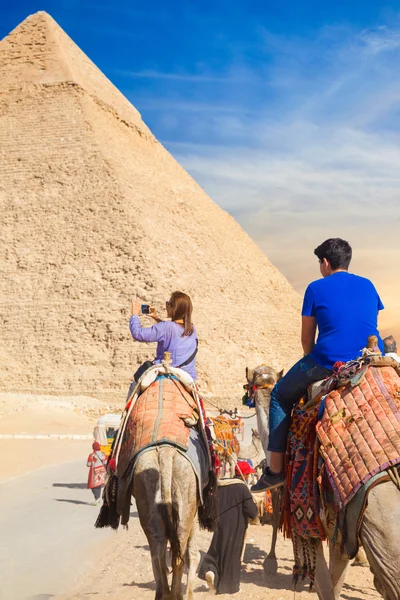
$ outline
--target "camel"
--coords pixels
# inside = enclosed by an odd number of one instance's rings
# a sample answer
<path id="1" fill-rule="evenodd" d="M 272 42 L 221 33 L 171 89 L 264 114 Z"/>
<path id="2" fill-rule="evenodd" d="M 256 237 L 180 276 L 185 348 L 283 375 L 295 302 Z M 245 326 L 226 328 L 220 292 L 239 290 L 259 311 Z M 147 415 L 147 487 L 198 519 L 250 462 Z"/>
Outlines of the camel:
<path id="1" fill-rule="evenodd" d="M 365 551 L 370 568 L 374 576 L 374 583 L 377 590 L 385 600 L 398 600 L 400 596 L 400 490 L 391 481 L 379 485 L 370 491 L 360 531 L 360 539 Z M 347 569 L 350 561 L 340 550 L 339 546 L 330 544 L 330 552 L 329 569 L 324 557 L 321 541 L 316 546 L 317 562 L 315 580 L 315 587 L 319 600 L 339 600 Z M 264 449 L 267 450 L 269 426 L 268 415 L 270 396 L 272 388 L 282 375 L 270 367 L 263 365 L 253 370 L 247 369 L 246 374 L 249 385 L 255 386 L 258 425 Z"/>
<path id="2" fill-rule="evenodd" d="M 260 436 L 257 430 L 252 429 L 252 437 L 250 442 L 248 445 L 240 444 L 240 449 L 237 455 L 236 453 L 228 451 L 216 442 L 215 443 L 215 450 L 218 455 L 221 462 L 221 476 L 227 476 L 234 477 L 235 473 L 235 468 L 238 460 L 248 459 L 252 460 L 253 464 L 257 467 L 265 458 L 264 450 L 263 449 Z"/>
<path id="3" fill-rule="evenodd" d="M 261 441 L 260 435 L 258 431 L 252 428 L 252 435 L 250 443 L 248 445 L 240 444 L 240 450 L 238 454 L 238 459 L 250 459 L 255 466 L 259 465 L 264 458 L 265 460 L 265 455 Z"/>
<path id="4" fill-rule="evenodd" d="M 253 370 L 246 368 L 246 373 L 247 385 L 254 390 L 256 416 L 257 420 L 257 427 L 265 457 L 269 457 L 268 447 L 269 437 L 269 414 L 270 394 L 275 384 L 280 380 L 283 375 L 283 370 L 278 373 L 270 367 L 263 365 Z M 280 517 L 281 491 L 279 490 L 271 490 L 271 495 L 273 511 L 271 525 L 272 523 L 273 532 L 270 550 L 264 562 L 264 568 L 266 572 L 271 574 L 277 571 L 276 547 Z"/>
<path id="5" fill-rule="evenodd" d="M 196 515 L 199 503 L 196 478 L 190 462 L 172 446 L 163 445 L 154 447 L 141 455 L 137 462 L 134 475 L 133 490 L 140 522 L 149 544 L 156 587 L 155 600 L 183 600 L 182 587 L 182 580 L 186 555 L 188 566 L 186 600 L 192 600 L 194 582 L 199 560 L 195 537 L 197 526 Z M 168 542 L 171 548 L 172 585 L 169 589 L 166 555 Z"/>

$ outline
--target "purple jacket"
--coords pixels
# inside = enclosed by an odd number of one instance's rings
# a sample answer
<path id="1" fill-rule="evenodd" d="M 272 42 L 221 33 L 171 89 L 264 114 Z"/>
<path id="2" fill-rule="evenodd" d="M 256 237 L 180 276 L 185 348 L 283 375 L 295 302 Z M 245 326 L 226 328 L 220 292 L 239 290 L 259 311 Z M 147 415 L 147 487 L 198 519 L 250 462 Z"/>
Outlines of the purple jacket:
<path id="1" fill-rule="evenodd" d="M 162 321 L 150 327 L 142 328 L 139 317 L 135 315 L 130 318 L 130 331 L 134 340 L 141 342 L 157 342 L 157 349 L 155 363 L 159 363 L 162 361 L 164 352 L 170 352 L 172 359 L 172 366 L 177 367 L 186 361 L 194 352 L 196 348 L 197 333 L 195 327 L 191 336 L 182 336 L 183 327 L 174 322 L 168 321 Z M 197 376 L 195 362 L 196 364 L 196 356 L 190 363 L 182 367 L 195 381 Z"/>

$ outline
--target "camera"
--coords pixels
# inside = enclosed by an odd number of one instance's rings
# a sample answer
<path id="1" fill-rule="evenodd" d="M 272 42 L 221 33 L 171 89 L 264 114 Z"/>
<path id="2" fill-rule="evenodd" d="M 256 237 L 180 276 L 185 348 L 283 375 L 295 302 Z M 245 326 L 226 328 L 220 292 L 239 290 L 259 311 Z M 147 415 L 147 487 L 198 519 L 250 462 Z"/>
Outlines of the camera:
<path id="1" fill-rule="evenodd" d="M 146 304 L 142 304 L 141 307 L 141 314 L 145 315 L 150 313 L 150 306 Z"/>

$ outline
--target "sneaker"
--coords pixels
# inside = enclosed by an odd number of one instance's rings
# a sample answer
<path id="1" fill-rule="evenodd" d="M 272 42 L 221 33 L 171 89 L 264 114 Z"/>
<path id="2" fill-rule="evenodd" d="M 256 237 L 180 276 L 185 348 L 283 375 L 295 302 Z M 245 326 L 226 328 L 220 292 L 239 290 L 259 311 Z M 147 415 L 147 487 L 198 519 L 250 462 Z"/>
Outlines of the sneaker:
<path id="1" fill-rule="evenodd" d="M 205 579 L 210 590 L 211 591 L 215 593 L 216 591 L 214 582 L 215 580 L 215 576 L 214 572 L 210 571 L 207 571 L 205 574 Z"/>
<path id="2" fill-rule="evenodd" d="M 257 493 L 262 492 L 280 487 L 284 485 L 285 479 L 283 472 L 276 474 L 272 473 L 267 466 L 267 468 L 263 474 L 258 482 L 251 487 L 251 492 Z"/>

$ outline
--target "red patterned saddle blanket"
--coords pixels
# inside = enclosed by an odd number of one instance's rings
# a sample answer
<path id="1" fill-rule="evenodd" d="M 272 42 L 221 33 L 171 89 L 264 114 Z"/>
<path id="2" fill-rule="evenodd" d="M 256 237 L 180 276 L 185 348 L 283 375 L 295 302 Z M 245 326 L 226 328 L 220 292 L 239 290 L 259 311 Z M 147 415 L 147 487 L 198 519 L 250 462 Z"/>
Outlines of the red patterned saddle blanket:
<path id="1" fill-rule="evenodd" d="M 131 460 L 144 448 L 164 443 L 170 443 L 179 447 L 187 451 L 190 431 L 189 427 L 185 424 L 185 420 L 190 419 L 198 420 L 198 409 L 196 401 L 178 380 L 170 377 L 160 376 L 138 397 L 126 421 L 119 454 L 117 472 L 120 477 L 124 474 Z"/>
<path id="2" fill-rule="evenodd" d="M 287 537 L 303 537 L 326 539 L 325 531 L 320 518 L 321 496 L 325 490 L 318 489 L 325 480 L 320 477 L 322 462 L 338 508 L 343 508 L 363 485 L 376 474 L 400 463 L 400 377 L 393 367 L 369 367 L 360 382 L 353 387 L 345 386 L 331 392 L 319 403 L 309 408 L 297 406 L 293 412 L 285 460 L 286 470 L 286 482 L 281 520 L 281 527 Z"/>

